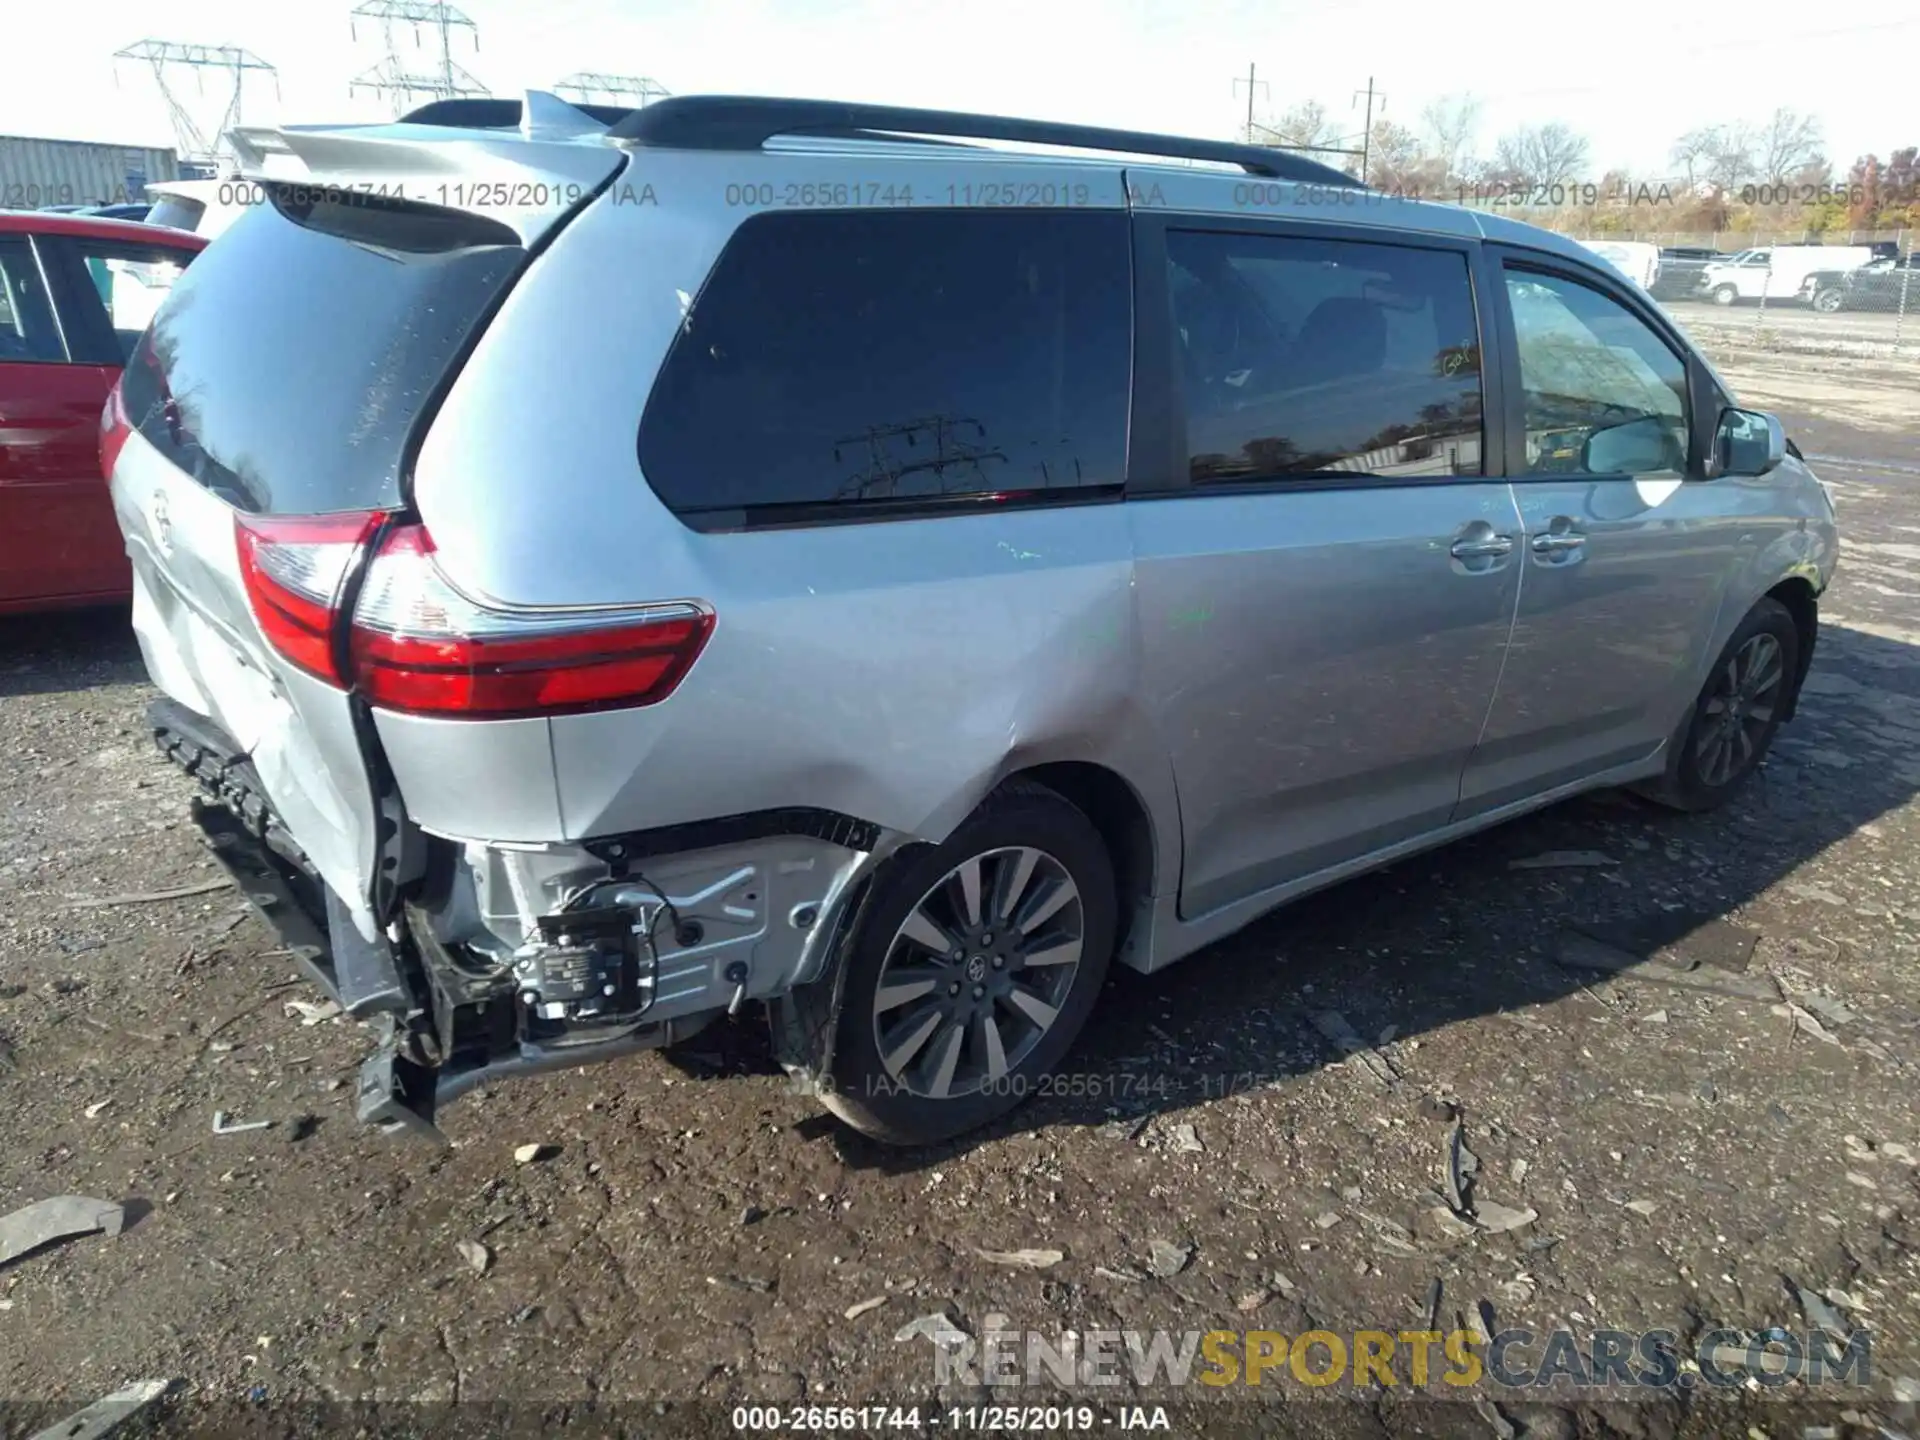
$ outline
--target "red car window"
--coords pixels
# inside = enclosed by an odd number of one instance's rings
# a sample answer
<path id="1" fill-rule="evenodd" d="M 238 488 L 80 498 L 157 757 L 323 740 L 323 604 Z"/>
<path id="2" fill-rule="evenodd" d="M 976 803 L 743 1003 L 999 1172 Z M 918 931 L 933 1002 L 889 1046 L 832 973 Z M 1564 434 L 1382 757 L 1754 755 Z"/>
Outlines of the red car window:
<path id="1" fill-rule="evenodd" d="M 63 363 L 67 357 L 30 243 L 22 236 L 0 236 L 0 363 L 42 362 Z"/>

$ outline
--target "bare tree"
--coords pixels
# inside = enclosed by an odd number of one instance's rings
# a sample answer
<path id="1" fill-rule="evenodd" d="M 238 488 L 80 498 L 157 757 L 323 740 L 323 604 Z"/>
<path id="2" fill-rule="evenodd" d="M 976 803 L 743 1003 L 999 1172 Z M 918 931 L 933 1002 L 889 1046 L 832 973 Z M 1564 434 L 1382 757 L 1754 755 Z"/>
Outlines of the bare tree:
<path id="1" fill-rule="evenodd" d="M 1681 136 L 1674 144 L 1670 152 L 1670 161 L 1680 167 L 1689 190 L 1707 178 L 1721 143 L 1718 127 L 1707 126 L 1694 129 Z"/>
<path id="2" fill-rule="evenodd" d="M 1337 134 L 1323 105 L 1319 101 L 1307 100 L 1289 109 L 1272 125 L 1262 125 L 1257 128 L 1264 143 L 1282 146 L 1303 147 L 1329 147 L 1336 144 Z"/>
<path id="3" fill-rule="evenodd" d="M 1421 113 L 1421 125 L 1434 157 L 1444 162 L 1448 175 L 1460 174 L 1472 153 L 1481 114 L 1481 102 L 1469 93 L 1441 96 L 1427 105 Z"/>
<path id="4" fill-rule="evenodd" d="M 1743 124 L 1712 127 L 1718 140 L 1711 156 L 1707 179 L 1721 190 L 1731 190 L 1753 177 L 1757 167 L 1754 153 L 1755 143 L 1749 126 Z"/>
<path id="5" fill-rule="evenodd" d="M 1754 177 L 1759 169 L 1755 155 L 1756 141 L 1749 127 L 1743 124 L 1702 126 L 1681 136 L 1669 152 L 1673 162 L 1681 166 L 1690 186 L 1705 184 L 1724 192 L 1731 190 Z"/>
<path id="6" fill-rule="evenodd" d="M 1759 129 L 1753 146 L 1760 178 L 1775 184 L 1795 178 L 1808 167 L 1825 164 L 1820 126 L 1815 117 L 1782 106 Z"/>
<path id="7" fill-rule="evenodd" d="M 1370 163 L 1387 171 L 1400 171 L 1412 168 L 1424 158 L 1424 151 L 1416 135 L 1407 128 L 1385 119 L 1378 119 L 1374 121 L 1369 145 Z"/>
<path id="8" fill-rule="evenodd" d="M 1560 122 L 1551 122 L 1536 126 L 1523 126 L 1501 137 L 1496 144 L 1494 163 L 1496 170 L 1518 182 L 1535 185 L 1562 183 L 1581 178 L 1589 162 L 1589 145 L 1587 139 Z"/>
<path id="9" fill-rule="evenodd" d="M 1442 157 L 1429 152 L 1412 130 L 1384 119 L 1375 119 L 1369 146 L 1369 183 L 1376 189 L 1396 194 L 1435 197 L 1446 194 L 1451 170 Z"/>

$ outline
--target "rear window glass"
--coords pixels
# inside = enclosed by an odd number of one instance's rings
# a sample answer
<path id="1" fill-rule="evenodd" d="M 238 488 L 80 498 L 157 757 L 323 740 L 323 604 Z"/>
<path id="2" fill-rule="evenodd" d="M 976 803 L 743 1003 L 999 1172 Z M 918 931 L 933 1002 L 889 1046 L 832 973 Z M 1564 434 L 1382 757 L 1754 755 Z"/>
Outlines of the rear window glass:
<path id="1" fill-rule="evenodd" d="M 190 231 L 195 230 L 206 208 L 202 201 L 181 196 L 163 195 L 153 206 L 146 216 L 146 223 Z"/>
<path id="2" fill-rule="evenodd" d="M 257 512 L 305 514 L 390 507 L 401 499 L 401 464 L 409 432 L 463 346 L 468 333 L 513 276 L 524 253 L 507 228 L 479 217 L 367 199 L 332 205 L 252 207 L 176 281 L 129 365 L 122 391 L 131 423 L 181 469 L 240 509 Z"/>
<path id="3" fill-rule="evenodd" d="M 1130 261 L 1126 217 L 1114 212 L 887 211 L 766 215 L 749 220 L 735 233 L 689 313 L 645 409 L 638 452 L 647 479 L 670 509 L 703 528 L 853 514 L 993 495 L 1087 492 L 1123 482 L 1130 361 Z"/>

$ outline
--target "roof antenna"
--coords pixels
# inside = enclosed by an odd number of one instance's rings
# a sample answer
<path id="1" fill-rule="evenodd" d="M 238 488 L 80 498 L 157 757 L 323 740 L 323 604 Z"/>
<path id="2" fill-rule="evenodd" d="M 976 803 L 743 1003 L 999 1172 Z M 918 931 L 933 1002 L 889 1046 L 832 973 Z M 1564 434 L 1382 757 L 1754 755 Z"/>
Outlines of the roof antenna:
<path id="1" fill-rule="evenodd" d="M 525 92 L 520 127 L 523 138 L 530 140 L 557 140 L 604 133 L 608 127 L 577 107 L 546 91 L 529 89 Z"/>

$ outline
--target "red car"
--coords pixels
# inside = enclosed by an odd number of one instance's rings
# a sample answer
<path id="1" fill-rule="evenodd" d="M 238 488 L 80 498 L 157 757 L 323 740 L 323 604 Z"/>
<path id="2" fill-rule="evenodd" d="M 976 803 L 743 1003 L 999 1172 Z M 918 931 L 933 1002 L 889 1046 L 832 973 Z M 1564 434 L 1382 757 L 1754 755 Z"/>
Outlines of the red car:
<path id="1" fill-rule="evenodd" d="M 100 468 L 98 441 L 101 412 L 118 374 L 173 280 L 206 242 L 192 233 L 134 223 L 59 213 L 0 211 L 0 614 L 111 602 L 130 596 L 131 570 Z"/>

